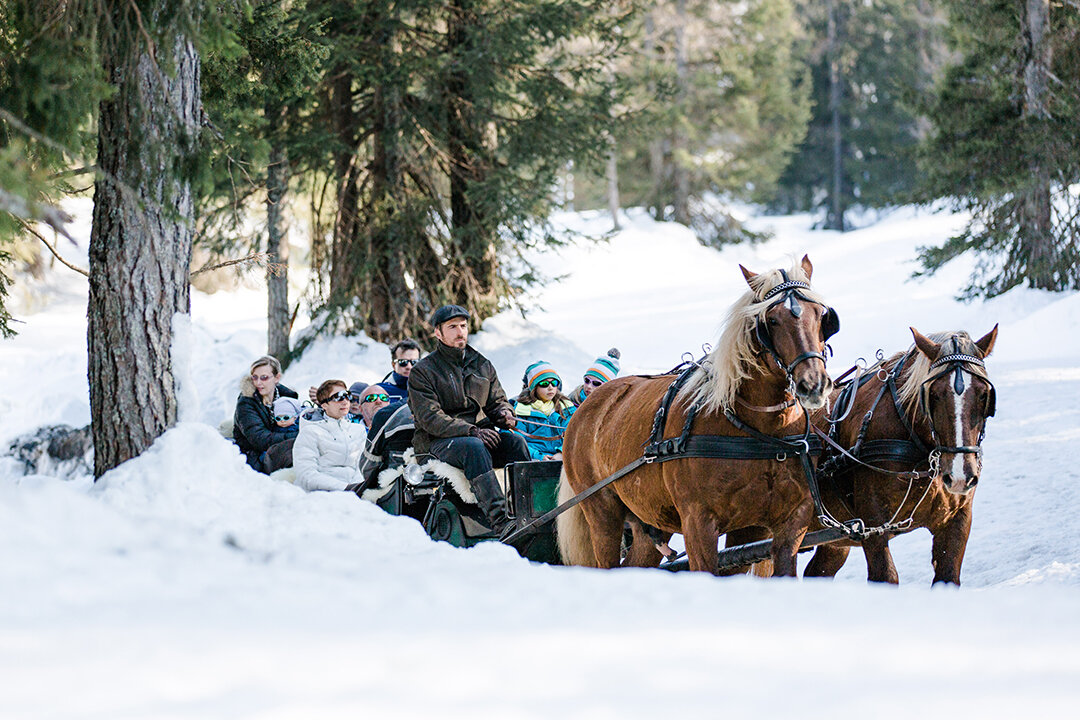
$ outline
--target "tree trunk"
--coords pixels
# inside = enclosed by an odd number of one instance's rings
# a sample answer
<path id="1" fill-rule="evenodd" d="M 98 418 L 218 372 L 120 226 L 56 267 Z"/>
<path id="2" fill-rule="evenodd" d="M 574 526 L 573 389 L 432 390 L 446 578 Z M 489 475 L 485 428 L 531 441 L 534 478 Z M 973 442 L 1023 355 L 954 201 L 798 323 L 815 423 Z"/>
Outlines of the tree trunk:
<path id="1" fill-rule="evenodd" d="M 105 69 L 117 92 L 100 107 L 97 160 L 101 172 L 95 186 L 93 222 L 89 255 L 88 366 L 96 478 L 146 449 L 178 419 L 172 351 L 174 314 L 189 312 L 189 275 L 194 224 L 191 185 L 184 175 L 197 152 L 201 112 L 200 61 L 194 46 L 183 35 L 173 35 L 171 67 L 159 67 L 147 52 L 136 27 L 119 29 L 117 39 L 103 50 Z M 102 22 L 122 24 L 128 13 L 124 8 Z M 152 15 L 167 14 L 169 2 L 157 2 Z M 170 51 L 163 40 L 158 53 Z"/>
<path id="2" fill-rule="evenodd" d="M 267 254 L 269 264 L 267 268 L 268 308 L 268 353 L 286 362 L 290 349 L 291 317 L 288 300 L 288 273 L 289 247 L 283 209 L 289 181 L 289 169 L 285 145 L 278 139 L 274 139 L 270 153 L 267 174 Z M 276 130 L 282 109 L 276 108 L 267 108 L 267 116 L 271 123 L 271 131 Z"/>
<path id="3" fill-rule="evenodd" d="M 843 143 L 841 117 L 842 90 L 839 61 L 840 50 L 838 37 L 839 31 L 839 11 L 836 0 L 828 0 L 827 5 L 828 20 L 827 29 L 827 51 L 829 71 L 829 110 L 831 118 L 830 134 L 832 150 L 831 186 L 825 228 L 842 231 L 846 231 L 843 173 Z"/>
<path id="4" fill-rule="evenodd" d="M 472 53 L 479 20 L 471 0 L 451 0 L 447 25 L 448 55 L 457 59 L 446 79 L 448 152 L 450 169 L 450 201 L 452 234 L 460 257 L 452 260 L 450 290 L 454 300 L 464 305 L 472 312 L 475 322 L 489 315 L 497 305 L 497 261 L 493 233 L 473 196 L 485 180 L 489 151 L 485 146 L 475 113 L 475 97 L 469 86 L 465 58 Z"/>
<path id="5" fill-rule="evenodd" d="M 651 208 L 654 218 L 659 221 L 664 221 L 664 204 L 661 198 L 661 189 L 663 184 L 664 170 L 664 162 L 663 142 L 662 138 L 654 137 L 648 142 L 650 186 L 645 201 L 646 207 Z M 651 64 L 658 62 L 656 54 L 656 25 L 654 15 L 654 9 L 650 9 L 644 16 L 644 52 L 647 62 Z M 648 86 L 648 98 L 655 98 L 658 89 L 656 83 L 650 79 Z"/>
<path id="6" fill-rule="evenodd" d="M 1035 288 L 1055 290 L 1061 289 L 1056 270 L 1062 261 L 1054 236 L 1052 221 L 1050 163 L 1041 149 L 1030 156 L 1028 181 L 1020 199 L 1020 254 L 1027 258 L 1027 275 L 1030 285 Z M 1024 30 L 1027 60 L 1024 69 L 1024 97 L 1023 116 L 1028 123 L 1034 125 L 1043 124 L 1050 119 L 1049 98 L 1049 82 L 1052 57 L 1050 39 L 1049 0 L 1026 0 Z"/>
<path id="7" fill-rule="evenodd" d="M 688 94 L 688 57 L 685 36 L 685 30 L 687 21 L 686 0 L 677 0 L 676 6 L 677 16 L 675 35 L 676 59 L 676 76 L 678 87 L 678 102 L 681 112 L 673 133 L 672 166 L 674 186 L 673 210 L 675 222 L 690 225 L 689 197 L 688 146 L 686 131 L 682 124 L 687 121 L 686 105 Z"/>
<path id="8" fill-rule="evenodd" d="M 607 202 L 609 211 L 612 217 L 612 227 L 613 231 L 617 231 L 621 229 L 619 218 L 620 203 L 618 177 L 618 167 L 616 145 L 614 138 L 611 137 L 606 169 L 607 187 Z"/>
<path id="9" fill-rule="evenodd" d="M 344 304 L 357 295 L 355 285 L 355 270 L 364 252 L 356 246 L 360 241 L 359 202 L 360 194 L 359 181 L 361 170 L 356 161 L 356 152 L 360 129 L 360 121 L 353 106 L 353 76 L 347 67 L 339 66 L 333 70 L 332 111 L 335 134 L 340 146 L 334 157 L 334 176 L 337 183 L 337 205 L 330 256 L 330 297 L 332 302 Z"/>

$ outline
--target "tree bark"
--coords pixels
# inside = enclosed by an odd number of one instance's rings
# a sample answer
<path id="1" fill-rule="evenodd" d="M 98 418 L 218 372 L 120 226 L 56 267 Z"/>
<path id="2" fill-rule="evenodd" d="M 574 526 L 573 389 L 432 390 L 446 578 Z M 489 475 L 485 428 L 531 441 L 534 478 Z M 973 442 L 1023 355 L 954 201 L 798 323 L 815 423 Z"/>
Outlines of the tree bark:
<path id="1" fill-rule="evenodd" d="M 651 181 L 645 206 L 652 208 L 654 218 L 659 221 L 665 220 L 664 204 L 661 198 L 661 191 L 664 175 L 664 155 L 662 138 L 654 137 L 649 143 L 649 172 Z M 656 27 L 653 8 L 645 14 L 644 25 L 645 29 L 644 48 L 647 62 L 652 63 L 657 62 L 656 51 Z M 657 90 L 656 82 L 649 80 L 648 94 L 650 98 L 655 97 Z"/>
<path id="2" fill-rule="evenodd" d="M 95 184 L 94 211 L 89 255 L 88 366 L 96 478 L 146 449 L 178 419 L 172 351 L 174 314 L 189 312 L 189 275 L 194 224 L 192 192 L 185 176 L 197 152 L 201 112 L 200 59 L 193 45 L 183 35 L 174 35 L 171 50 L 163 43 L 157 52 L 172 52 L 171 67 L 161 68 L 149 55 L 136 28 L 130 26 L 103 50 L 105 69 L 117 92 L 101 105 L 98 134 L 99 179 Z M 119 9 L 102 22 L 122 24 L 127 9 Z M 155 15 L 170 9 L 168 1 L 155 3 Z"/>
<path id="3" fill-rule="evenodd" d="M 268 309 L 267 313 L 268 341 L 268 353 L 282 360 L 287 360 L 290 349 L 291 316 L 288 299 L 288 263 L 289 259 L 288 230 L 284 216 L 284 205 L 289 179 L 289 169 L 286 149 L 280 140 L 274 139 L 270 153 L 267 174 L 267 254 L 269 264 L 267 268 Z M 267 107 L 267 116 L 271 123 L 271 132 L 276 131 L 283 109 Z"/>
<path id="4" fill-rule="evenodd" d="M 673 218 L 675 222 L 690 225 L 689 197 L 689 174 L 686 166 L 688 150 L 687 134 L 681 123 L 685 120 L 687 98 L 689 94 L 688 87 L 688 56 L 685 37 L 687 18 L 686 0 L 677 0 L 676 7 L 677 17 L 675 34 L 676 62 L 676 76 L 678 87 L 678 102 L 683 111 L 684 119 L 674 127 L 672 168 L 674 185 L 673 210 Z"/>
<path id="5" fill-rule="evenodd" d="M 843 140 L 841 118 L 842 89 L 839 56 L 839 11 L 837 7 L 837 0 L 827 0 L 828 23 L 827 28 L 827 48 L 829 72 L 829 88 L 830 136 L 832 148 L 831 185 L 825 228 L 846 232 L 843 172 Z"/>
<path id="6" fill-rule="evenodd" d="M 452 234 L 460 257 L 452 260 L 450 289 L 455 301 L 465 305 L 476 319 L 489 316 L 497 304 L 496 282 L 498 270 L 493 231 L 473 197 L 486 178 L 489 150 L 485 147 L 475 108 L 476 99 L 470 87 L 463 58 L 472 52 L 478 21 L 472 0 L 451 0 L 447 24 L 448 56 L 458 59 L 446 78 L 448 151 L 450 170 L 450 199 Z"/>
<path id="7" fill-rule="evenodd" d="M 360 234 L 359 207 L 361 169 L 358 164 L 356 150 L 360 132 L 360 121 L 353 105 L 353 75 L 347 67 L 339 66 L 334 69 L 331 96 L 334 129 L 341 149 L 335 153 L 333 170 L 337 185 L 337 205 L 330 256 L 330 297 L 332 302 L 344 303 L 356 294 L 354 272 L 363 253 L 357 246 Z"/>
<path id="8" fill-rule="evenodd" d="M 1026 255 L 1028 283 L 1035 288 L 1061 290 L 1056 271 L 1062 259 L 1054 237 L 1052 216 L 1050 163 L 1041 150 L 1031 155 L 1028 183 L 1019 199 L 1021 256 Z M 1052 55 L 1049 33 L 1050 27 L 1050 11 L 1049 0 L 1026 0 L 1024 30 L 1026 60 L 1024 68 L 1024 97 L 1023 116 L 1029 124 L 1041 124 L 1050 119 L 1049 89 Z"/>
<path id="9" fill-rule="evenodd" d="M 620 202 L 618 178 L 618 167 L 616 145 L 614 138 L 611 137 L 606 169 L 607 187 L 607 202 L 609 211 L 612 217 L 612 228 L 615 232 L 621 229 L 619 218 Z"/>

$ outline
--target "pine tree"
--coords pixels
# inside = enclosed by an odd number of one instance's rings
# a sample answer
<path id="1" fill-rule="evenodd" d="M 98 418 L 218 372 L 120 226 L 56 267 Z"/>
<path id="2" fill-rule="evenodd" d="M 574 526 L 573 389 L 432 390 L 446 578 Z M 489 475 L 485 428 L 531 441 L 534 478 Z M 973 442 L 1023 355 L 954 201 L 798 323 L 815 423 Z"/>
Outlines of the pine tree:
<path id="1" fill-rule="evenodd" d="M 618 152 L 619 193 L 630 204 L 645 204 L 660 220 L 668 217 L 694 226 L 702 240 L 718 242 L 746 237 L 744 231 L 720 209 L 707 204 L 712 196 L 757 199 L 768 196 L 796 144 L 802 139 L 809 115 L 808 86 L 793 51 L 799 31 L 790 0 L 756 0 L 749 2 L 660 1 L 644 4 L 632 34 L 633 49 L 616 69 L 624 111 L 615 135 Z M 601 166 L 592 169 L 594 174 L 575 173 L 575 195 L 578 207 L 600 207 L 607 192 Z"/>
<path id="2" fill-rule="evenodd" d="M 609 3 L 568 0 L 412 0 L 408 2 L 372 2 L 359 6 L 322 0 L 310 6 L 322 18 L 333 49 L 321 93 L 335 139 L 329 148 L 336 205 L 330 246 L 313 249 L 320 269 L 330 281 L 324 291 L 327 328 L 365 331 L 380 340 L 425 332 L 425 320 L 434 307 L 452 301 L 469 307 L 477 323 L 498 309 L 529 277 L 528 270 L 514 277 L 502 262 L 517 247 L 551 238 L 546 225 L 551 191 L 560 168 L 571 158 L 600 158 L 606 154 L 611 102 L 608 59 L 618 48 L 620 14 L 613 14 Z"/>
<path id="3" fill-rule="evenodd" d="M 772 204 L 784 213 L 825 208 L 825 229 L 847 230 L 846 212 L 851 206 L 884 207 L 908 200 L 917 179 L 914 150 L 923 128 L 917 108 L 919 98 L 941 61 L 942 49 L 936 28 L 936 12 L 922 0 L 829 0 L 825 2 L 799 2 L 799 13 L 809 33 L 804 56 L 811 69 L 814 107 L 808 133 L 780 181 L 780 188 Z"/>
<path id="4" fill-rule="evenodd" d="M 1021 284 L 1040 289 L 1061 290 L 1080 287 L 1080 242 L 1077 237 L 1080 200 L 1070 189 L 1080 174 L 1080 16 L 1074 4 L 1052 4 L 1047 0 L 1000 0 L 984 3 L 949 3 L 953 45 L 960 59 L 943 78 L 929 112 L 934 130 L 921 153 L 925 200 L 950 197 L 955 207 L 972 212 L 972 220 L 962 233 L 938 247 L 924 248 L 921 257 L 925 272 L 932 272 L 954 258 L 970 250 L 978 259 L 975 271 L 962 297 L 995 296 Z"/>
<path id="5" fill-rule="evenodd" d="M 319 154 L 312 149 L 329 135 L 312 123 L 312 110 L 318 98 L 314 88 L 328 53 L 318 28 L 310 24 L 311 17 L 303 1 L 255 0 L 247 13 L 236 7 L 230 17 L 239 42 L 207 54 L 202 83 L 206 113 L 218 137 L 206 150 L 213 171 L 210 183 L 201 189 L 197 214 L 200 231 L 200 245 L 215 254 L 245 250 L 266 253 L 268 300 L 267 325 L 267 351 L 287 364 L 290 358 L 289 336 L 294 315 L 288 301 L 288 207 L 290 180 L 312 175 Z M 260 194 L 265 192 L 265 233 L 246 239 L 243 232 Z"/>

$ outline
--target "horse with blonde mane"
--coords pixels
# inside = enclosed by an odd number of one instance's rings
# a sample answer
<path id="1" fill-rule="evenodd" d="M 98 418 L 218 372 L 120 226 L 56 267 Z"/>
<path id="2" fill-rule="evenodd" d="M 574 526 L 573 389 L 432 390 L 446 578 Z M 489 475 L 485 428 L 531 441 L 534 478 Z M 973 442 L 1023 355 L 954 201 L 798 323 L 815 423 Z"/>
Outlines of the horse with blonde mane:
<path id="1" fill-rule="evenodd" d="M 641 459 L 656 418 L 656 432 L 669 439 L 692 435 L 691 439 L 762 439 L 805 437 L 809 427 L 806 412 L 824 406 L 833 385 L 825 369 L 826 339 L 839 328 L 836 314 L 809 285 L 813 267 L 806 256 L 793 268 L 756 274 L 739 266 L 750 289 L 730 309 L 717 347 L 689 376 L 662 416 L 656 412 L 673 381 L 673 376 L 629 376 L 605 383 L 581 405 L 566 429 L 559 500 L 564 501 L 612 477 Z M 647 461 L 557 516 L 559 547 L 565 563 L 610 569 L 619 565 L 624 523 L 633 518 L 667 533 L 683 533 L 690 570 L 717 572 L 717 537 L 728 530 L 752 526 L 766 527 L 773 536 L 772 556 L 776 575 L 795 575 L 795 554 L 814 515 L 814 506 L 801 460 L 768 451 L 761 457 L 676 456 Z M 656 566 L 659 552 L 631 555 L 629 565 Z"/>
<path id="2" fill-rule="evenodd" d="M 819 427 L 829 427 L 829 437 L 846 452 L 826 447 L 827 456 L 820 466 L 825 504 L 836 518 L 860 518 L 869 526 L 884 529 L 856 542 L 847 540 L 818 547 L 803 576 L 834 576 L 846 562 L 851 545 L 862 544 L 870 581 L 898 584 L 899 577 L 887 544 L 895 534 L 926 527 L 932 535 L 933 582 L 960 584 L 960 573 L 971 525 L 974 494 L 982 469 L 981 443 L 987 419 L 995 413 L 996 395 L 983 361 L 993 350 L 997 335 L 997 326 L 977 341 L 962 331 L 936 333 L 928 337 L 911 327 L 915 343 L 910 349 L 882 361 L 863 376 L 862 382 L 844 384 L 833 399 L 833 408 L 844 409 L 845 418 L 830 421 L 827 411 L 819 411 L 812 420 Z"/>

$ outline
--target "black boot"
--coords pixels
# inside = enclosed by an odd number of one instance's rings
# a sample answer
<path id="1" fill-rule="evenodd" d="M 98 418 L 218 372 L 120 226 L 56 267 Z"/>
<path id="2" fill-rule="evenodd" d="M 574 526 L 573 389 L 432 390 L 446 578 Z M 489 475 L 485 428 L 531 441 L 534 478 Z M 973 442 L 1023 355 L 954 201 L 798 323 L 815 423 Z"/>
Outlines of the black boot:
<path id="1" fill-rule="evenodd" d="M 471 488 L 476 496 L 480 507 L 487 517 L 494 532 L 501 537 L 507 533 L 512 524 L 507 515 L 507 507 L 505 498 L 497 479 L 494 471 L 489 471 L 469 481 Z"/>

